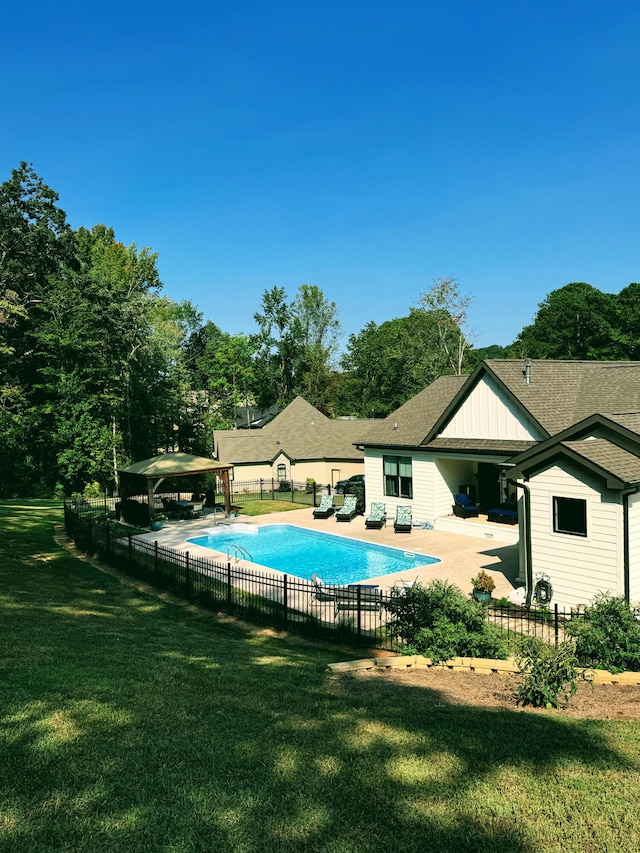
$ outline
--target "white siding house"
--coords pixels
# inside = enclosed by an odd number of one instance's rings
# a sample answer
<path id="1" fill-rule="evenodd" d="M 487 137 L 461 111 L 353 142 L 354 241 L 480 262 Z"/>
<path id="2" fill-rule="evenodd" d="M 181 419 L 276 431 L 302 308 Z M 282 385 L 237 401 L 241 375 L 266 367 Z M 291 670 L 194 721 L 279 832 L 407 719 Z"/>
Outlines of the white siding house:
<path id="1" fill-rule="evenodd" d="M 480 516 L 494 529 L 517 517 L 521 541 L 520 577 L 526 582 L 527 602 L 535 593 L 538 579 L 550 580 L 555 604 L 570 606 L 587 603 L 602 591 L 640 602 L 640 362 L 580 362 L 495 360 L 482 362 L 469 377 L 442 377 L 390 415 L 362 439 L 368 500 L 386 501 L 389 515 L 399 503 L 412 506 L 414 521 L 427 520 L 477 536 L 478 527 L 451 516 L 455 493 L 463 490 L 479 507 Z M 412 459 L 412 496 L 401 499 L 390 491 L 384 476 L 385 458 L 397 456 Z"/>

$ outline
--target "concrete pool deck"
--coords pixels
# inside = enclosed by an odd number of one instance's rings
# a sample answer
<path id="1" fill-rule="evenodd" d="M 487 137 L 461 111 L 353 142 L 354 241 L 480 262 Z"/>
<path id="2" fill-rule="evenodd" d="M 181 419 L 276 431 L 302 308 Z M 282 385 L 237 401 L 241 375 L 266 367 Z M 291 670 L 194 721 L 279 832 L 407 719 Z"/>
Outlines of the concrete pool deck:
<path id="1" fill-rule="evenodd" d="M 398 580 L 428 582 L 436 578 L 449 581 L 465 592 L 471 592 L 471 578 L 483 569 L 493 576 L 496 586 L 493 596 L 499 598 L 506 596 L 515 588 L 518 574 L 518 545 L 488 541 L 484 538 L 436 530 L 426 530 L 415 527 L 408 533 L 394 533 L 392 517 L 381 530 L 366 530 L 363 516 L 357 516 L 349 522 L 336 522 L 335 518 L 313 519 L 312 508 L 306 508 L 251 517 L 242 515 L 223 526 L 233 528 L 234 522 L 262 526 L 270 524 L 288 524 L 338 535 L 357 540 L 385 545 L 414 553 L 437 557 L 441 562 L 414 569 L 366 580 L 383 588 L 391 587 Z M 210 550 L 188 543 L 186 539 L 201 535 L 214 526 L 214 516 L 210 513 L 199 519 L 169 522 L 159 531 L 142 534 L 139 538 L 157 542 L 161 545 L 215 559 Z M 245 567 L 250 568 L 252 563 L 240 561 Z"/>

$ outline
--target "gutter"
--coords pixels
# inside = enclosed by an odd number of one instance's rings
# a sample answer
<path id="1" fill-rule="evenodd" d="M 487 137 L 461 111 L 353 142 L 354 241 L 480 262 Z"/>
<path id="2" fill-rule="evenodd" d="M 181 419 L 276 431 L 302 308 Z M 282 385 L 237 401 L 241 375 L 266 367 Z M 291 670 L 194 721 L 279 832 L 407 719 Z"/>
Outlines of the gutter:
<path id="1" fill-rule="evenodd" d="M 524 502 L 524 520 L 523 531 L 525 546 L 525 568 L 526 590 L 525 607 L 530 608 L 533 591 L 533 575 L 532 556 L 531 537 L 530 533 L 531 525 L 531 510 L 530 489 L 524 482 L 508 479 L 508 482 L 514 485 L 516 489 L 520 488 L 523 490 Z"/>
<path id="2" fill-rule="evenodd" d="M 635 487 L 637 488 L 623 492 L 622 496 L 623 502 L 623 576 L 624 598 L 626 603 L 630 604 L 630 573 L 629 550 L 629 497 L 640 492 L 640 486 Z"/>

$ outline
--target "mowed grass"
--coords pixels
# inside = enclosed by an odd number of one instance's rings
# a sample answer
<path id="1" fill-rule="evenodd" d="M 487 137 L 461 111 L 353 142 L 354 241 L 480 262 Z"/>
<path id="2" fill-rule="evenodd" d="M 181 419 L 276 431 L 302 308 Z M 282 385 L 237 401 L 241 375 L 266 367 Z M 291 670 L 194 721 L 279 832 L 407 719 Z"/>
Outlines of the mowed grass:
<path id="1" fill-rule="evenodd" d="M 392 681 L 330 676 L 325 664 L 344 658 L 346 653 L 281 637 L 159 598 L 66 553 L 52 538 L 62 513 L 53 503 L 16 501 L 0 503 L 0 851 L 322 851 L 326 853 L 377 853 L 381 851 L 487 851 L 530 853 L 537 851 L 637 851 L 640 847 L 640 729 L 637 724 L 570 720 L 557 713 L 498 712 L 450 705 L 427 689 L 395 686 Z"/>

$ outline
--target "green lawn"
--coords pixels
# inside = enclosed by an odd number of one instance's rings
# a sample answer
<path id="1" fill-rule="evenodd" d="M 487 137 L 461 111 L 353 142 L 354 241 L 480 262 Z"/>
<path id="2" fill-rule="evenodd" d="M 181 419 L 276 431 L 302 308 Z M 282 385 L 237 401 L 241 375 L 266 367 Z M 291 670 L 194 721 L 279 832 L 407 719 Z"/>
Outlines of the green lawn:
<path id="1" fill-rule="evenodd" d="M 506 853 L 545 851 L 633 851 L 640 849 L 640 725 L 570 720 L 559 715 L 477 710 L 433 703 L 431 691 L 327 675 L 326 663 L 344 658 L 344 653 L 277 637 L 149 595 L 72 557 L 53 542 L 54 525 L 61 522 L 61 510 L 44 500 L 0 503 L 0 851 L 197 851 L 365 853 L 400 851 L 500 851 Z"/>

